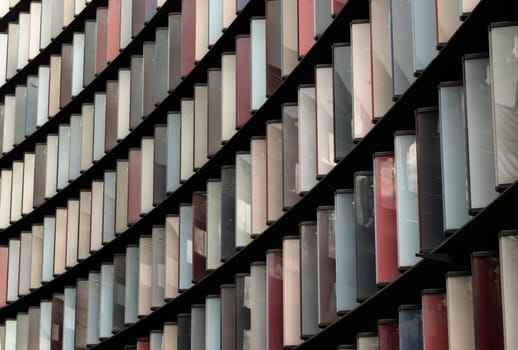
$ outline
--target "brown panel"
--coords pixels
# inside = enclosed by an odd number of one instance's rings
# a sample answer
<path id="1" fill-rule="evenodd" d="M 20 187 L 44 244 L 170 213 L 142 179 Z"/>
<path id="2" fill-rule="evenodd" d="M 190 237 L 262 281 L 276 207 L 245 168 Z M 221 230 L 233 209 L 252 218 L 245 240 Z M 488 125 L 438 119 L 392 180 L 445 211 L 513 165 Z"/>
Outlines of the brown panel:
<path id="1" fill-rule="evenodd" d="M 96 57 L 95 72 L 97 75 L 104 70 L 106 66 L 107 48 L 107 43 L 108 21 L 108 8 L 98 8 L 96 18 Z"/>
<path id="2" fill-rule="evenodd" d="M 46 172 L 46 144 L 36 144 L 35 151 L 35 156 L 34 191 L 33 205 L 35 209 L 45 202 L 45 194 Z"/>
<path id="3" fill-rule="evenodd" d="M 182 77 L 186 77 L 194 67 L 195 53 L 195 30 L 196 20 L 195 16 L 196 8 L 196 0 L 182 0 L 182 26 L 181 30 L 182 38 L 182 50 L 181 48 L 182 56 Z"/>
<path id="4" fill-rule="evenodd" d="M 83 260 L 89 256 L 90 251 L 90 247 L 91 215 L 91 191 L 87 190 L 82 190 L 80 193 L 80 209 L 79 224 L 78 247 L 78 251 L 77 255 L 78 261 Z"/>
<path id="5" fill-rule="evenodd" d="M 40 338 L 39 334 L 40 328 L 40 310 L 38 306 L 30 306 L 28 312 L 28 320 L 29 324 L 28 335 L 28 345 L 29 349 L 39 349 L 39 342 Z"/>
<path id="6" fill-rule="evenodd" d="M 65 270 L 66 247 L 67 241 L 67 208 L 56 208 L 55 217 L 55 228 L 54 251 L 54 276 L 62 274 Z"/>
<path id="7" fill-rule="evenodd" d="M 118 106 L 118 81 L 106 81 L 106 100 L 105 123 L 105 151 L 106 153 L 110 152 L 117 143 L 117 128 Z"/>
<path id="8" fill-rule="evenodd" d="M 107 49 L 106 58 L 108 63 L 112 62 L 116 58 L 119 53 L 120 39 L 121 22 L 120 18 L 121 12 L 121 7 L 120 0 L 108 0 L 107 21 L 107 26 L 108 30 L 107 37 Z"/>
<path id="9" fill-rule="evenodd" d="M 207 155 L 209 159 L 218 152 L 217 151 L 221 148 L 221 138 L 222 132 L 221 128 L 222 118 L 222 108 L 221 104 L 222 100 L 222 76 L 221 69 L 217 68 L 210 68 L 207 73 L 208 77 L 208 135 L 207 146 L 208 144 Z"/>
<path id="10" fill-rule="evenodd" d="M 76 286 L 76 299 L 75 322 L 75 350 L 87 350 L 87 325 L 88 303 L 88 293 L 89 295 L 88 280 L 86 279 L 78 279 Z"/>
<path id="11" fill-rule="evenodd" d="M 145 42 L 143 45 L 143 68 L 144 74 L 143 78 L 144 84 L 143 94 L 144 98 L 143 103 L 143 116 L 147 116 L 153 111 L 155 107 L 154 98 L 155 93 L 154 89 L 155 85 L 154 83 L 155 71 L 155 43 L 149 42 Z"/>
<path id="12" fill-rule="evenodd" d="M 169 13 L 169 22 L 168 26 L 169 34 L 169 76 L 168 89 L 171 93 L 181 81 L 182 69 L 182 50 L 181 52 L 182 44 L 182 34 L 181 30 L 182 26 L 182 17 L 180 13 Z"/>
<path id="13" fill-rule="evenodd" d="M 72 94 L 72 75 L 73 53 L 73 46 L 70 44 L 63 44 L 61 52 L 61 76 L 60 103 L 60 108 L 63 108 L 70 102 Z"/>
<path id="14" fill-rule="evenodd" d="M 63 314 L 64 300 L 62 294 L 56 294 L 52 296 L 52 300 L 51 323 L 51 337 L 50 335 L 51 343 L 51 350 L 62 350 L 63 332 Z"/>
<path id="15" fill-rule="evenodd" d="M 141 195 L 140 191 L 141 173 L 141 151 L 138 149 L 130 149 L 129 154 L 128 188 L 128 225 L 131 225 L 137 222 L 140 218 L 140 199 Z"/>
<path id="16" fill-rule="evenodd" d="M 234 350 L 236 349 L 236 297 L 236 293 L 234 285 L 228 284 L 221 286 L 221 349 Z"/>
<path id="17" fill-rule="evenodd" d="M 270 97 L 277 88 L 281 82 L 281 37 L 282 39 L 281 30 L 281 0 L 270 0 L 266 2 L 266 65 L 267 63 L 266 72 L 267 76 L 266 95 Z"/>
<path id="18" fill-rule="evenodd" d="M 236 107 L 236 129 L 241 127 L 251 118 L 251 102 L 250 61 L 250 35 L 238 35 L 236 38 Z"/>
<path id="19" fill-rule="evenodd" d="M 205 248 L 206 236 L 206 193 L 193 193 L 192 200 L 192 255 L 192 278 L 194 283 L 200 280 L 206 273 L 206 252 Z"/>
<path id="20" fill-rule="evenodd" d="M 152 268 L 152 236 L 141 236 L 139 240 L 139 277 L 138 300 L 138 318 L 142 317 L 150 313 L 151 309 L 151 298 Z"/>
<path id="21" fill-rule="evenodd" d="M 166 300 L 170 300 L 178 296 L 178 274 L 179 252 L 179 217 L 176 215 L 171 215 L 166 217 L 166 255 L 165 298 Z"/>

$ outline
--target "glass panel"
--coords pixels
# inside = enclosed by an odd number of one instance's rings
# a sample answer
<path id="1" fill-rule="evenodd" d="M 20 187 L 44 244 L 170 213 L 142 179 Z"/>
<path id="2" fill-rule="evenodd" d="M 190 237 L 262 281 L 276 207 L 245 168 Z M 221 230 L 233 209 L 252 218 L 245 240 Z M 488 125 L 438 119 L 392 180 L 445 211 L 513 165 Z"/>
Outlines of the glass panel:
<path id="1" fill-rule="evenodd" d="M 190 350 L 200 350 L 204 349 L 205 341 L 205 305 L 192 305 L 191 312 L 191 345 Z"/>
<path id="2" fill-rule="evenodd" d="M 137 149 L 129 149 L 128 186 L 128 203 L 127 224 L 131 225 L 135 223 L 140 220 L 141 190 L 141 151 Z"/>
<path id="3" fill-rule="evenodd" d="M 399 327 L 398 320 L 383 320 L 378 320 L 378 333 L 379 349 L 382 350 L 399 349 Z"/>
<path id="4" fill-rule="evenodd" d="M 266 253 L 266 309 L 266 329 L 267 349 L 282 349 L 283 345 L 283 311 L 282 296 L 283 290 L 282 267 L 282 250 L 268 250 Z"/>
<path id="5" fill-rule="evenodd" d="M 176 215 L 170 215 L 166 217 L 165 224 L 165 276 L 164 299 L 169 300 L 175 298 L 178 294 L 178 285 L 179 281 L 178 277 L 179 261 L 179 217 Z"/>
<path id="6" fill-rule="evenodd" d="M 250 267 L 250 298 L 251 322 L 250 326 L 251 340 L 251 345 L 250 349 L 267 349 L 267 330 L 266 326 L 267 318 L 266 289 L 266 264 L 263 262 L 253 262 Z"/>
<path id="7" fill-rule="evenodd" d="M 301 280 L 300 245 L 300 239 L 297 237 L 289 237 L 285 236 L 282 243 L 283 261 L 282 271 L 283 287 L 283 342 L 284 347 L 292 347 L 301 343 L 301 325 L 300 321 L 301 309 L 301 293 L 300 284 Z"/>
<path id="8" fill-rule="evenodd" d="M 42 271 L 42 283 L 50 282 L 54 278 L 53 269 L 54 256 L 55 238 L 55 216 L 45 216 L 43 224 L 43 248 Z"/>
<path id="9" fill-rule="evenodd" d="M 458 11 L 459 7 L 459 0 L 454 1 L 446 0 L 436 0 L 437 31 L 437 45 L 441 46 L 445 45 L 456 31 L 462 22 L 460 20 Z"/>
<path id="10" fill-rule="evenodd" d="M 54 264 L 53 273 L 55 277 L 65 272 L 65 266 L 67 234 L 67 208 L 56 208 L 55 217 L 55 229 L 54 252 Z"/>
<path id="11" fill-rule="evenodd" d="M 130 128 L 131 104 L 131 69 L 120 69 L 118 79 L 118 98 L 116 112 L 117 110 L 117 141 L 123 140 L 129 132 Z"/>
<path id="12" fill-rule="evenodd" d="M 166 251 L 165 240 L 165 227 L 161 226 L 154 226 L 152 229 L 152 262 L 151 297 L 151 308 L 153 309 L 158 308 L 164 304 L 165 282 L 165 265 L 166 261 L 165 255 Z"/>
<path id="13" fill-rule="evenodd" d="M 192 234 L 193 210 L 191 204 L 180 204 L 179 229 L 179 284 L 178 288 L 180 292 L 182 292 L 188 289 L 193 285 L 192 280 L 192 274 L 193 270 L 192 263 Z"/>
<path id="14" fill-rule="evenodd" d="M 310 50 L 314 43 L 314 22 L 315 24 L 314 16 L 315 18 L 314 9 L 314 0 L 298 0 L 298 56 L 301 57 L 305 55 Z"/>
<path id="15" fill-rule="evenodd" d="M 234 285 L 221 285 L 221 349 L 225 349 L 234 350 L 236 349 L 236 290 Z"/>
<path id="16" fill-rule="evenodd" d="M 114 272 L 112 263 L 103 263 L 101 266 L 101 273 L 100 296 L 100 316 L 98 321 L 99 333 L 99 337 L 101 340 L 110 337 L 112 334 L 113 312 L 113 296 L 114 298 L 113 290 Z"/>
<path id="17" fill-rule="evenodd" d="M 195 16 L 194 14 L 195 22 L 195 62 L 199 62 L 203 57 L 208 50 L 208 4 L 209 0 L 195 0 L 196 3 L 195 8 Z"/>
<path id="18" fill-rule="evenodd" d="M 57 191 L 61 190 L 67 186 L 69 182 L 69 178 L 70 152 L 70 139 L 70 125 L 60 125 L 58 131 L 59 129 L 58 138 L 58 160 L 57 183 Z"/>
<path id="19" fill-rule="evenodd" d="M 85 55 L 85 34 L 81 33 L 73 33 L 72 50 L 72 59 L 71 80 L 71 96 L 74 97 L 78 95 L 81 91 L 83 87 L 83 76 L 85 64 L 85 56 L 89 56 L 91 54 L 89 53 Z"/>
<path id="20" fill-rule="evenodd" d="M 252 204 L 252 185 L 251 162 L 251 157 L 250 153 L 238 153 L 236 156 L 236 181 L 235 185 L 236 201 L 235 207 L 236 211 L 235 216 L 235 244 L 237 249 L 243 248 L 250 242 L 252 233 L 251 226 Z"/>
<path id="21" fill-rule="evenodd" d="M 125 280 L 126 281 L 125 296 L 124 323 L 129 324 L 137 322 L 139 291 L 139 250 L 140 250 L 138 245 L 130 245 L 126 247 L 126 257 Z"/>
<path id="22" fill-rule="evenodd" d="M 235 232 L 236 184 L 236 171 L 235 166 L 223 166 L 221 169 L 221 261 L 223 262 L 230 258 L 235 252 Z"/>
<path id="23" fill-rule="evenodd" d="M 194 87 L 194 150 L 193 167 L 196 170 L 200 169 L 207 161 L 207 149 L 208 127 L 208 86 L 205 84 L 196 84 Z"/>
<path id="24" fill-rule="evenodd" d="M 505 231 L 500 233 L 499 244 L 500 259 L 501 283 L 504 337 L 504 341 L 506 348 L 512 348 L 518 345 L 518 335 L 514 328 L 518 319 L 518 310 L 515 306 L 515 291 L 518 287 L 518 280 L 516 271 L 516 267 L 518 262 L 518 232 L 514 231 Z"/>
<path id="25" fill-rule="evenodd" d="M 146 117 L 150 115 L 155 108 L 155 86 L 154 82 L 155 74 L 156 61 L 155 54 L 155 48 L 156 46 L 154 42 L 145 42 L 143 45 L 143 82 L 144 82 L 142 91 L 143 97 L 143 116 Z"/>
<path id="26" fill-rule="evenodd" d="M 78 243 L 79 225 L 79 215 L 80 201 L 76 199 L 72 199 L 68 201 L 67 212 L 66 232 L 67 236 L 66 247 L 66 253 L 65 264 L 66 268 L 71 268 L 77 264 Z M 34 227 L 33 229 L 33 235 L 34 233 Z"/>
<path id="27" fill-rule="evenodd" d="M 180 82 L 181 77 L 182 63 L 182 53 L 181 49 L 182 45 L 181 38 L 182 40 L 181 23 L 182 19 L 181 14 L 177 13 L 170 13 L 169 16 L 168 30 L 169 52 L 168 56 L 169 66 L 168 90 L 169 92 L 173 91 Z"/>
<path id="28" fill-rule="evenodd" d="M 298 0 L 281 0 L 281 18 L 280 22 L 281 30 L 280 28 L 281 33 L 279 34 L 281 42 L 281 50 L 280 54 L 281 58 L 281 76 L 284 77 L 289 75 L 298 63 L 298 40 L 299 42 L 298 33 L 298 17 L 293 15 L 298 12 Z"/>
<path id="29" fill-rule="evenodd" d="M 207 233 L 206 228 L 206 212 L 207 206 L 205 193 L 194 192 L 192 196 L 192 279 L 193 283 L 198 282 L 206 273 L 206 237 Z"/>
<path id="30" fill-rule="evenodd" d="M 237 274 L 235 277 L 236 309 L 236 349 L 250 349 L 251 344 L 250 339 L 250 322 L 251 324 L 250 316 L 250 274 Z"/>
<path id="31" fill-rule="evenodd" d="M 315 69 L 316 121 L 316 125 L 317 143 L 316 147 L 317 153 L 317 177 L 323 177 L 335 166 L 334 143 L 334 134 L 333 125 L 334 118 L 333 114 L 334 110 L 333 75 L 333 70 L 332 66 L 317 65 Z"/>
<path id="32" fill-rule="evenodd" d="M 222 123 L 222 74 L 221 69 L 212 68 L 207 71 L 208 87 L 208 124 L 207 155 L 209 159 L 216 154 L 221 147 Z"/>
<path id="33" fill-rule="evenodd" d="M 103 208 L 103 222 L 102 241 L 104 245 L 112 241 L 115 237 L 115 216 L 116 212 L 115 208 L 116 192 L 116 171 L 105 171 L 104 176 Z"/>
<path id="34" fill-rule="evenodd" d="M 407 0 L 391 0 L 390 7 L 391 38 L 392 50 L 392 93 L 394 98 L 398 98 L 405 92 L 415 79 L 413 69 L 412 54 L 413 50 L 412 25 L 412 13 L 411 2 Z"/>
<path id="35" fill-rule="evenodd" d="M 113 290 L 113 303 L 112 307 L 113 311 L 113 319 L 111 327 L 113 333 L 119 331 L 125 327 L 124 321 L 125 305 L 125 288 L 126 280 L 125 276 L 126 270 L 126 259 L 125 254 L 114 254 L 113 259 L 113 269 L 114 273 Z"/>
<path id="36" fill-rule="evenodd" d="M 139 275 L 138 286 L 138 317 L 141 318 L 147 315 L 151 312 L 152 292 L 152 259 L 153 255 L 152 246 L 152 236 L 139 236 L 139 270 L 138 277 Z"/>
<path id="37" fill-rule="evenodd" d="M 196 0 L 182 0 L 182 24 L 181 28 L 182 40 L 181 39 L 182 47 L 181 51 L 182 53 L 182 69 L 181 73 L 182 77 L 186 77 L 194 67 L 195 56 L 196 40 Z"/>
<path id="38" fill-rule="evenodd" d="M 220 350 L 221 334 L 221 305 L 220 296 L 208 295 L 206 298 L 206 309 L 205 328 L 206 332 L 205 343 L 205 350 Z"/>
<path id="39" fill-rule="evenodd" d="M 107 37 L 106 42 L 107 44 L 106 59 L 109 64 L 111 62 L 118 56 L 120 47 L 121 27 L 121 0 L 111 0 L 108 2 L 107 19 Z"/>
<path id="40" fill-rule="evenodd" d="M 422 311 L 423 333 L 423 341 L 424 349 L 433 349 L 444 350 L 448 349 L 448 330 L 447 319 L 446 298 L 445 289 L 425 289 L 422 293 Z"/>
<path id="41" fill-rule="evenodd" d="M 267 69 L 266 26 L 266 22 L 264 18 L 252 18 L 250 22 L 250 43 L 249 62 L 246 62 L 247 59 L 241 60 L 241 46 L 238 46 L 241 39 L 237 39 L 236 48 L 238 63 L 238 87 L 239 85 L 239 78 L 241 78 L 242 74 L 246 74 L 245 70 L 240 71 L 240 66 L 241 62 L 250 65 L 250 110 L 255 111 L 259 109 L 266 100 L 267 90 Z M 245 123 L 240 123 L 238 119 L 238 125 L 241 126 Z M 243 110 L 243 116 L 246 116 L 244 108 Z M 246 120 L 250 118 L 247 116 Z"/>
<path id="42" fill-rule="evenodd" d="M 221 265 L 221 190 L 221 181 L 213 179 L 209 179 L 207 182 L 207 223 L 206 230 L 207 228 L 206 237 L 206 271 L 213 271 Z"/>
<path id="43" fill-rule="evenodd" d="M 154 145 L 155 143 L 153 161 L 153 205 L 155 206 L 162 202 L 166 197 L 166 189 L 167 145 L 167 126 L 163 125 L 156 125 L 154 132 Z"/>
<path id="44" fill-rule="evenodd" d="M 134 130 L 140 123 L 144 115 L 143 108 L 144 95 L 143 93 L 144 79 L 143 56 L 132 56 L 130 70 L 131 68 L 130 89 L 130 130 Z"/>
<path id="45" fill-rule="evenodd" d="M 349 153 L 353 146 L 353 139 L 351 127 L 352 125 L 352 76 L 351 49 L 349 44 L 335 44 L 333 48 L 333 103 L 334 107 L 333 112 L 334 123 L 333 128 L 334 142 L 334 161 L 339 161 Z"/>
<path id="46" fill-rule="evenodd" d="M 154 166 L 154 152 L 155 146 L 153 137 L 143 137 L 141 140 L 141 154 L 140 169 L 141 173 L 140 178 L 140 216 L 143 216 L 153 208 L 153 180 L 154 176 L 153 172 Z"/>
<path id="47" fill-rule="evenodd" d="M 448 327 L 449 349 L 462 348 L 475 348 L 475 343 L 473 304 L 473 291 L 472 278 L 468 273 L 458 272 L 448 272 L 446 276 L 447 304 Z"/>
<path id="48" fill-rule="evenodd" d="M 129 193 L 128 189 L 129 175 L 129 165 L 128 161 L 124 160 L 118 160 L 116 167 L 116 188 L 115 211 L 115 234 L 121 234 L 126 230 L 128 221 L 128 207 Z"/>
<path id="49" fill-rule="evenodd" d="M 399 308 L 399 330 L 400 334 L 399 339 L 400 345 L 400 349 L 404 350 L 415 349 L 423 349 L 423 336 L 421 305 L 401 305 Z"/>
<path id="50" fill-rule="evenodd" d="M 319 332 L 318 321 L 318 299 L 317 290 L 318 286 L 317 265 L 317 229 L 316 222 L 302 222 L 300 225 L 300 268 L 300 301 L 301 305 L 300 330 L 302 339 L 306 339 Z"/>
<path id="51" fill-rule="evenodd" d="M 420 74 L 436 56 L 437 52 L 435 38 L 435 0 L 430 0 L 422 1 L 412 0 L 412 22 L 413 44 L 413 51 L 414 73 L 416 75 Z"/>
<path id="52" fill-rule="evenodd" d="M 267 222 L 272 223 L 283 215 L 282 184 L 283 171 L 282 166 L 283 162 L 282 153 L 278 150 L 282 149 L 282 123 L 277 121 L 269 121 L 266 125 L 266 139 L 267 177 Z"/>
<path id="53" fill-rule="evenodd" d="M 221 59 L 222 63 L 222 89 L 221 93 L 222 97 L 221 105 L 222 111 L 221 113 L 222 117 L 222 133 L 221 135 L 222 143 L 228 141 L 233 136 L 236 131 L 236 93 L 237 95 L 236 88 L 236 54 L 222 54 Z"/>
<path id="54" fill-rule="evenodd" d="M 86 343 L 88 347 L 98 343 L 99 341 L 99 330 L 100 310 L 101 288 L 101 274 L 98 272 L 90 272 L 88 275 L 88 287 L 87 312 L 86 335 Z M 43 308 L 42 311 L 43 314 Z"/>
<path id="55" fill-rule="evenodd" d="M 108 43 L 107 39 L 108 33 L 108 8 L 98 8 L 96 18 L 96 39 L 95 58 L 96 56 L 95 71 L 96 75 L 102 72 L 106 66 L 107 62 L 107 49 Z"/>
<path id="56" fill-rule="evenodd" d="M 95 79 L 96 69 L 96 20 L 86 20 L 85 25 L 84 34 L 85 32 L 84 52 L 87 52 L 91 54 L 84 55 L 83 87 L 87 86 Z"/>
<path id="57" fill-rule="evenodd" d="M 250 35 L 240 35 L 236 37 L 236 128 L 238 129 L 244 125 L 251 117 L 251 42 Z"/>
<path id="58" fill-rule="evenodd" d="M 91 204 L 92 202 L 91 213 L 90 235 L 89 246 L 90 252 L 94 252 L 98 250 L 102 247 L 103 216 L 103 208 L 104 204 L 103 201 L 104 183 L 101 181 L 93 181 L 91 189 Z"/>
<path id="59" fill-rule="evenodd" d="M 180 157 L 181 157 L 180 172 L 180 182 L 182 183 L 188 180 L 193 173 L 194 134 L 194 101 L 191 99 L 184 99 L 181 100 L 181 144 L 180 148 L 181 152 Z"/>
<path id="60" fill-rule="evenodd" d="M 282 117 L 283 133 L 282 137 L 283 163 L 283 209 L 286 210 L 296 204 L 300 198 L 299 194 L 297 192 L 297 188 L 299 184 L 298 171 L 299 167 L 298 158 L 298 146 L 299 142 L 298 137 L 298 106 L 295 104 L 282 104 Z"/>
<path id="61" fill-rule="evenodd" d="M 175 191 L 180 184 L 181 148 L 181 114 L 177 112 L 173 113 L 168 113 L 167 120 L 167 145 L 166 150 L 167 154 L 166 177 L 166 192 L 171 193 Z"/>
<path id="62" fill-rule="evenodd" d="M 267 217 L 266 200 L 267 192 L 265 189 L 267 185 L 266 168 L 266 141 L 264 137 L 253 137 L 251 140 L 251 169 L 252 183 L 251 196 L 252 206 L 251 221 L 252 229 L 251 227 L 252 237 L 261 234 L 267 227 Z"/>
<path id="63" fill-rule="evenodd" d="M 298 136 L 299 144 L 299 165 L 300 172 L 299 176 L 300 184 L 298 190 L 299 194 L 308 192 L 317 183 L 316 176 L 316 134 L 314 129 L 316 124 L 315 91 L 314 86 L 299 86 L 298 93 L 298 104 L 299 108 L 298 112 L 299 132 Z"/>
<path id="64" fill-rule="evenodd" d="M 154 101 L 155 105 L 159 105 L 168 95 L 168 80 L 169 74 L 168 53 L 169 55 L 168 47 L 169 41 L 167 28 L 157 28 L 155 35 L 155 60 L 154 93 Z"/>
<path id="65" fill-rule="evenodd" d="M 79 226 L 78 241 L 77 261 L 81 261 L 87 258 L 90 254 L 90 239 L 91 217 L 92 197 L 90 191 L 84 190 L 80 192 Z"/>

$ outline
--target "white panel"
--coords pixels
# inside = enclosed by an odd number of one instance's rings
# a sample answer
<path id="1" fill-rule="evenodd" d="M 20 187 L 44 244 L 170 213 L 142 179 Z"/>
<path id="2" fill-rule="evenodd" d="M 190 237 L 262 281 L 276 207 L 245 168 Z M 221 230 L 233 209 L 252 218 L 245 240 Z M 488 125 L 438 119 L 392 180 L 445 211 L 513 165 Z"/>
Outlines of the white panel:
<path id="1" fill-rule="evenodd" d="M 42 50 L 47 47 L 51 40 L 51 35 L 52 17 L 53 19 L 52 12 L 52 0 L 41 0 L 41 28 L 39 48 Z"/>
<path id="2" fill-rule="evenodd" d="M 216 42 L 222 34 L 223 22 L 223 0 L 209 0 L 208 7 L 208 32 L 209 30 L 208 37 L 208 42 L 209 48 L 216 43 Z"/>
<path id="3" fill-rule="evenodd" d="M 73 33 L 72 50 L 72 55 L 73 59 L 72 66 L 72 97 L 77 96 L 81 91 L 83 87 L 84 62 L 85 56 L 85 51 L 84 53 L 85 45 L 85 35 L 82 33 Z"/>
<path id="4" fill-rule="evenodd" d="M 7 228 L 10 224 L 11 195 L 12 179 L 12 170 L 2 169 L 0 173 L 0 228 Z"/>
<path id="5" fill-rule="evenodd" d="M 18 21 L 19 25 L 19 33 L 18 38 L 19 42 L 18 47 L 18 55 L 17 66 L 18 70 L 22 70 L 28 62 L 29 54 L 29 42 L 30 20 L 30 15 L 27 13 L 20 13 Z"/>
<path id="6" fill-rule="evenodd" d="M 117 112 L 118 110 L 117 133 L 117 139 L 122 140 L 129 133 L 130 121 L 130 103 L 131 71 L 128 69 L 119 69 L 118 100 L 118 105 Z"/>
<path id="7" fill-rule="evenodd" d="M 42 271 L 42 282 L 45 283 L 51 281 L 53 278 L 53 269 L 55 234 L 55 217 L 51 216 L 45 216 L 43 226 L 43 248 Z"/>
<path id="8" fill-rule="evenodd" d="M 14 146 L 15 122 L 15 113 L 16 99 L 14 95 L 6 95 L 4 98 L 4 112 L 2 146 L 2 151 L 4 154 L 9 152 Z"/>
<path id="9" fill-rule="evenodd" d="M 40 66 L 38 69 L 38 86 L 37 109 L 37 113 L 36 122 L 38 127 L 46 123 L 48 119 L 49 84 L 50 84 L 50 68 L 47 66 Z"/>
<path id="10" fill-rule="evenodd" d="M 40 50 L 40 43 L 41 23 L 42 7 L 41 3 L 37 2 L 31 2 L 30 7 L 30 23 L 29 46 L 29 59 L 33 59 L 39 54 Z"/>
<path id="11" fill-rule="evenodd" d="M 236 131 L 236 58 L 236 54 L 225 54 L 221 56 L 222 66 L 222 87 L 221 91 L 222 99 L 221 103 L 222 113 L 222 133 L 221 138 L 223 142 L 229 141 Z"/>
<path id="12" fill-rule="evenodd" d="M 11 213 L 11 222 L 14 222 L 20 219 L 22 215 L 22 203 L 23 185 L 23 181 L 24 165 L 23 161 L 14 161 L 12 164 L 12 186 Z"/>
<path id="13" fill-rule="evenodd" d="M 79 224 L 79 200 L 75 199 L 68 200 L 67 215 L 67 225 L 66 258 L 66 267 L 69 268 L 75 266 L 77 263 L 77 248 L 78 244 Z"/>
<path id="14" fill-rule="evenodd" d="M 76 310 L 75 312 L 76 304 L 76 289 L 73 287 L 65 287 L 64 290 L 63 330 L 63 335 L 62 342 L 63 346 L 62 349 L 73 349 L 75 340 L 75 324 Z"/>
<path id="15" fill-rule="evenodd" d="M 105 121 L 106 101 L 106 97 L 105 93 L 96 93 L 94 101 L 94 111 L 93 152 L 92 158 L 94 162 L 100 160 L 104 156 L 105 152 Z"/>
<path id="16" fill-rule="evenodd" d="M 120 30 L 120 50 L 124 49 L 132 40 L 131 34 L 132 36 L 132 0 L 121 0 L 120 4 L 121 8 L 120 17 L 120 23 L 121 27 Z"/>
<path id="17" fill-rule="evenodd" d="M 85 171 L 89 169 L 92 163 L 93 159 L 93 144 L 94 136 L 93 132 L 94 128 L 94 106 L 91 104 L 83 104 L 82 109 L 82 133 L 81 142 L 82 146 L 81 159 L 81 171 Z"/>
<path id="18" fill-rule="evenodd" d="M 315 70 L 316 90 L 316 113 L 317 121 L 316 125 L 317 139 L 317 176 L 324 176 L 335 166 L 334 143 L 334 123 L 333 80 L 333 67 L 321 67 L 317 66 Z M 304 138 L 301 142 L 308 142 Z"/>
<path id="19" fill-rule="evenodd" d="M 208 50 L 208 0 L 196 0 L 195 11 L 195 61 L 200 61 Z"/>
<path id="20" fill-rule="evenodd" d="M 150 211 L 153 207 L 153 180 L 154 158 L 154 139 L 151 137 L 144 137 L 141 141 L 141 180 L 140 211 L 141 215 L 144 215 Z"/>
<path id="21" fill-rule="evenodd" d="M 200 169 L 207 161 L 207 149 L 208 127 L 208 85 L 195 85 L 194 88 L 194 154 L 193 165 L 194 169 Z"/>
<path id="22" fill-rule="evenodd" d="M 94 252 L 98 250 L 102 247 L 103 216 L 103 205 L 104 183 L 101 181 L 93 181 L 92 184 L 91 191 L 92 199 L 90 233 L 90 252 Z"/>
<path id="23" fill-rule="evenodd" d="M 250 79 L 251 87 L 251 110 L 254 111 L 259 109 L 266 100 L 266 36 L 265 19 L 251 19 L 250 51 L 250 59 L 251 75 Z"/>
<path id="24" fill-rule="evenodd" d="M 7 55 L 7 51 L 8 35 L 5 33 L 0 33 L 0 85 L 3 85 L 6 80 L 6 75 Z"/>
<path id="25" fill-rule="evenodd" d="M 18 290 L 19 268 L 20 242 L 17 238 L 9 240 L 8 255 L 8 264 L 7 287 L 7 302 L 15 302 L 18 298 Z"/>
<path id="26" fill-rule="evenodd" d="M 113 265 L 110 263 L 103 263 L 101 266 L 101 273 L 100 296 L 100 317 L 98 321 L 99 323 L 99 338 L 103 339 L 108 338 L 112 336 L 113 308 L 113 288 L 114 274 Z"/>
<path id="27" fill-rule="evenodd" d="M 193 100 L 182 99 L 181 104 L 181 162 L 180 166 L 181 170 L 180 178 L 181 182 L 186 181 L 193 173 L 193 135 L 194 119 L 193 121 L 194 113 L 194 104 Z"/>
<path id="28" fill-rule="evenodd" d="M 74 114 L 70 116 L 70 140 L 74 140 L 74 142 L 69 142 L 69 162 L 70 160 L 69 168 L 69 172 L 67 175 L 69 181 L 73 181 L 80 176 L 81 168 L 81 164 L 82 142 L 80 142 L 82 135 L 82 119 L 81 115 Z"/>

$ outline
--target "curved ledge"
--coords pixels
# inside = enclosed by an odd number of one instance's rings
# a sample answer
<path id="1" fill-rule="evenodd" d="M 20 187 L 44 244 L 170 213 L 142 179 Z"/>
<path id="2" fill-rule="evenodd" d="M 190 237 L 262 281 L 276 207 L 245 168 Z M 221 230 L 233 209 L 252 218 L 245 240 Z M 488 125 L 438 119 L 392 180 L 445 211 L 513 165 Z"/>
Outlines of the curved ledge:
<path id="1" fill-rule="evenodd" d="M 7 28 L 9 23 L 12 22 L 17 22 L 19 13 L 24 11 L 28 11 L 30 6 L 30 0 L 20 0 L 14 7 L 10 9 L 6 15 L 1 18 L 0 19 L 0 32 L 4 32 Z"/>
<path id="2" fill-rule="evenodd" d="M 37 75 L 39 66 L 49 63 L 51 55 L 60 52 L 62 43 L 72 42 L 73 32 L 82 31 L 84 26 L 84 21 L 95 17 L 97 7 L 107 4 L 108 0 L 98 0 L 90 3 L 53 41 L 12 78 L 0 87 L 0 100 L 3 100 L 6 95 L 14 92 L 17 85 L 22 85 L 26 84 L 26 80 L 29 75 Z M 0 158 L 0 169 L 9 168 L 13 160 L 23 159 L 23 153 L 34 150 L 35 144 L 43 141 L 48 133 L 56 131 L 59 124 L 66 122 L 62 115 L 70 112 L 68 106 L 77 104 L 77 98 L 73 100 L 63 109 L 50 119 L 33 133 L 26 138 L 18 145 Z M 89 88 L 90 85 L 83 89 L 79 95 Z"/>

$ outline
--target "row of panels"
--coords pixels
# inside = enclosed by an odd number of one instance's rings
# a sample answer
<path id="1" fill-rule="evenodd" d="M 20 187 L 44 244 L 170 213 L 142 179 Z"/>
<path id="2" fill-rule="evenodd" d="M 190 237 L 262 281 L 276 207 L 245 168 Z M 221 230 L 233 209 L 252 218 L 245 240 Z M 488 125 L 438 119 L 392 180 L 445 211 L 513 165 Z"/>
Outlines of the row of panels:
<path id="1" fill-rule="evenodd" d="M 170 317 L 177 322 L 166 322 L 161 329 L 151 331 L 149 338 L 137 339 L 137 349 L 253 349 L 280 349 L 296 346 L 328 325 L 321 318 L 328 310 L 329 300 L 316 291 L 325 277 L 320 274 L 320 248 L 319 223 L 301 223 L 300 236 L 284 236 L 282 249 L 267 251 L 264 262 L 255 262 L 250 265 L 250 272 L 235 275 L 235 284 L 221 285 L 219 295 L 206 295 L 205 304 L 191 305 L 191 312 Z M 476 252 L 472 254 L 471 271 L 451 271 L 446 274 L 446 289 L 423 289 L 421 304 L 401 305 L 398 309 L 398 318 L 379 320 L 377 333 L 358 333 L 356 349 L 427 349 L 470 348 L 497 349 L 512 348 L 518 344 L 518 338 L 512 331 L 515 325 L 514 291 L 518 284 L 518 276 L 515 270 L 518 237 L 516 231 L 505 231 L 500 234 L 500 257 L 494 252 Z M 151 306 L 161 280 L 157 275 L 167 270 L 167 262 L 172 262 L 168 248 L 178 235 L 176 231 L 164 233 L 162 229 L 156 229 L 151 237 L 142 236 L 138 245 L 128 246 L 125 254 L 116 254 L 112 262 L 102 264 L 99 271 L 91 271 L 86 279 L 78 279 L 74 287 L 66 287 L 62 293 L 55 293 L 51 299 L 20 313 L 0 326 L 0 335 L 3 346 L 12 346 L 21 349 L 85 349 L 116 333 L 147 313 L 141 313 L 141 305 Z M 355 346 L 339 346 L 338 349 L 351 349 Z M 167 288 L 167 279 L 161 289 Z"/>

